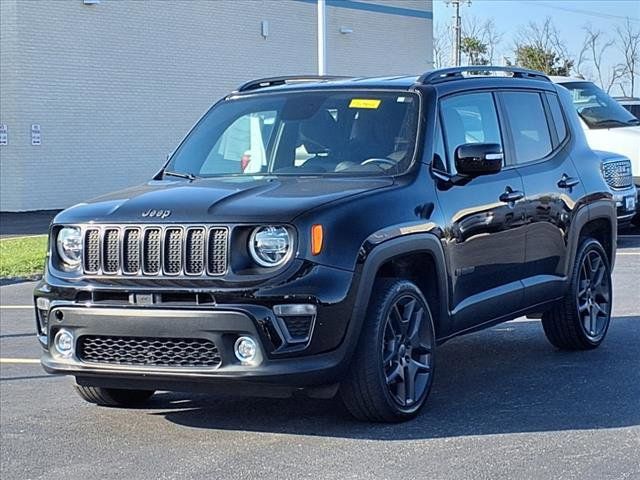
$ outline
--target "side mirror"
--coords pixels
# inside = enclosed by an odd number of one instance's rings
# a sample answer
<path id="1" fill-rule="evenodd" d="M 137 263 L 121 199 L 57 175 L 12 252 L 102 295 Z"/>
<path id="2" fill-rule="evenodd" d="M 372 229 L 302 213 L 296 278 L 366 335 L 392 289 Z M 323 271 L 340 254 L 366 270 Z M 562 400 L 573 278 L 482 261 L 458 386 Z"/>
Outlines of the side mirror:
<path id="1" fill-rule="evenodd" d="M 476 143 L 474 144 L 464 144 L 457 147 L 455 151 L 455 165 L 458 174 L 466 175 L 472 177 L 497 173 L 501 170 L 504 157 L 501 144 L 492 143 Z"/>

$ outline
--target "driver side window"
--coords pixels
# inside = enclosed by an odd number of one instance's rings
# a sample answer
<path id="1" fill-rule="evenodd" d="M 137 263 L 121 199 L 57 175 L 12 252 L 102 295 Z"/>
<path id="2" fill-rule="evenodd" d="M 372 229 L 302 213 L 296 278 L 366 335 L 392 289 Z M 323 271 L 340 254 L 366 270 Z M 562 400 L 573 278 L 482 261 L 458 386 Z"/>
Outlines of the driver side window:
<path id="1" fill-rule="evenodd" d="M 455 151 L 460 145 L 472 143 L 496 143 L 502 145 L 502 142 L 495 103 L 492 94 L 488 92 L 458 95 L 445 98 L 440 102 L 440 112 L 445 138 L 445 147 L 448 160 L 449 171 L 455 174 Z"/>

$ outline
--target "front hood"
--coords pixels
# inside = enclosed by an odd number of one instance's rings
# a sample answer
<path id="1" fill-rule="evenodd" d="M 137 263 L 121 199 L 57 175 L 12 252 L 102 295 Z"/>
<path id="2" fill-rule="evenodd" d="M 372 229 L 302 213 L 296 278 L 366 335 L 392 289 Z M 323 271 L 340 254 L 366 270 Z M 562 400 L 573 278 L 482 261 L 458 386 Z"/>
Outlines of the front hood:
<path id="1" fill-rule="evenodd" d="M 629 127 L 624 127 L 608 129 L 590 129 L 585 131 L 586 136 L 590 147 L 595 150 L 600 150 L 612 152 L 628 157 L 632 163 L 634 175 L 640 175 L 640 126 L 631 126 Z"/>
<path id="2" fill-rule="evenodd" d="M 76 205 L 60 213 L 55 219 L 55 223 L 214 223 L 289 222 L 305 211 L 332 201 L 392 185 L 392 178 L 278 177 L 240 177 L 198 179 L 191 182 L 184 180 L 158 180 L 99 197 L 89 202 Z M 165 212 L 159 216 L 149 215 L 149 211 Z"/>

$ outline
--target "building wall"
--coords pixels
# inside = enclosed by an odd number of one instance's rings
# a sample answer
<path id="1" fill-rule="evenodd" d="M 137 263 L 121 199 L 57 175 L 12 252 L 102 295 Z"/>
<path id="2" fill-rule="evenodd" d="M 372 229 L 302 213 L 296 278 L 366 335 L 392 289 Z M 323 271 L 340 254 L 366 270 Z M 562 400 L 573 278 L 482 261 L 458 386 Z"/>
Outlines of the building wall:
<path id="1" fill-rule="evenodd" d="M 199 117 L 212 103 L 247 79 L 264 76 L 316 72 L 316 2 L 306 0 L 130 1 L 101 0 L 97 5 L 85 6 L 81 0 L 47 1 L 0 0 L 0 122 L 8 125 L 8 145 L 0 147 L 0 211 L 11 211 L 62 208 L 103 193 L 145 181 L 158 170 L 164 160 Z M 351 1 L 347 9 L 327 1 L 328 73 L 363 75 L 421 72 L 430 65 L 432 30 L 429 1 Z M 361 9 L 362 3 L 399 7 L 393 14 Z M 42 145 L 31 146 L 31 124 L 41 124 Z M 261 34 L 261 20 L 269 21 L 269 35 L 264 39 Z M 407 9 L 428 12 L 421 16 L 401 14 Z M 338 33 L 342 25 L 353 29 L 353 34 Z"/>

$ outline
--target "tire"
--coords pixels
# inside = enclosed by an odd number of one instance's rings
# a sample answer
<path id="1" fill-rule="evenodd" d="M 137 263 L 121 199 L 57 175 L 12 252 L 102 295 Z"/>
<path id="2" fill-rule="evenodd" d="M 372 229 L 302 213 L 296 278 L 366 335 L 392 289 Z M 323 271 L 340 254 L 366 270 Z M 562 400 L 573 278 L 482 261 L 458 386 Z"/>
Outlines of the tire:
<path id="1" fill-rule="evenodd" d="M 416 416 L 427 399 L 433 381 L 435 338 L 432 315 L 426 300 L 416 285 L 405 280 L 378 279 L 375 284 L 360 337 L 348 374 L 340 385 L 340 396 L 347 409 L 357 420 L 379 422 L 396 422 L 408 420 Z"/>
<path id="2" fill-rule="evenodd" d="M 155 392 L 146 390 L 131 390 L 108 388 L 88 386 L 82 386 L 75 384 L 75 389 L 81 398 L 88 402 L 102 406 L 113 407 L 132 407 L 141 406 L 147 402 Z"/>
<path id="3" fill-rule="evenodd" d="M 610 324 L 612 300 L 612 288 L 610 264 L 604 250 L 599 242 L 591 238 L 587 238 L 580 244 L 570 279 L 569 289 L 561 302 L 551 310 L 543 315 L 542 323 L 545 334 L 550 343 L 562 350 L 588 350 L 596 348 L 603 342 Z"/>

